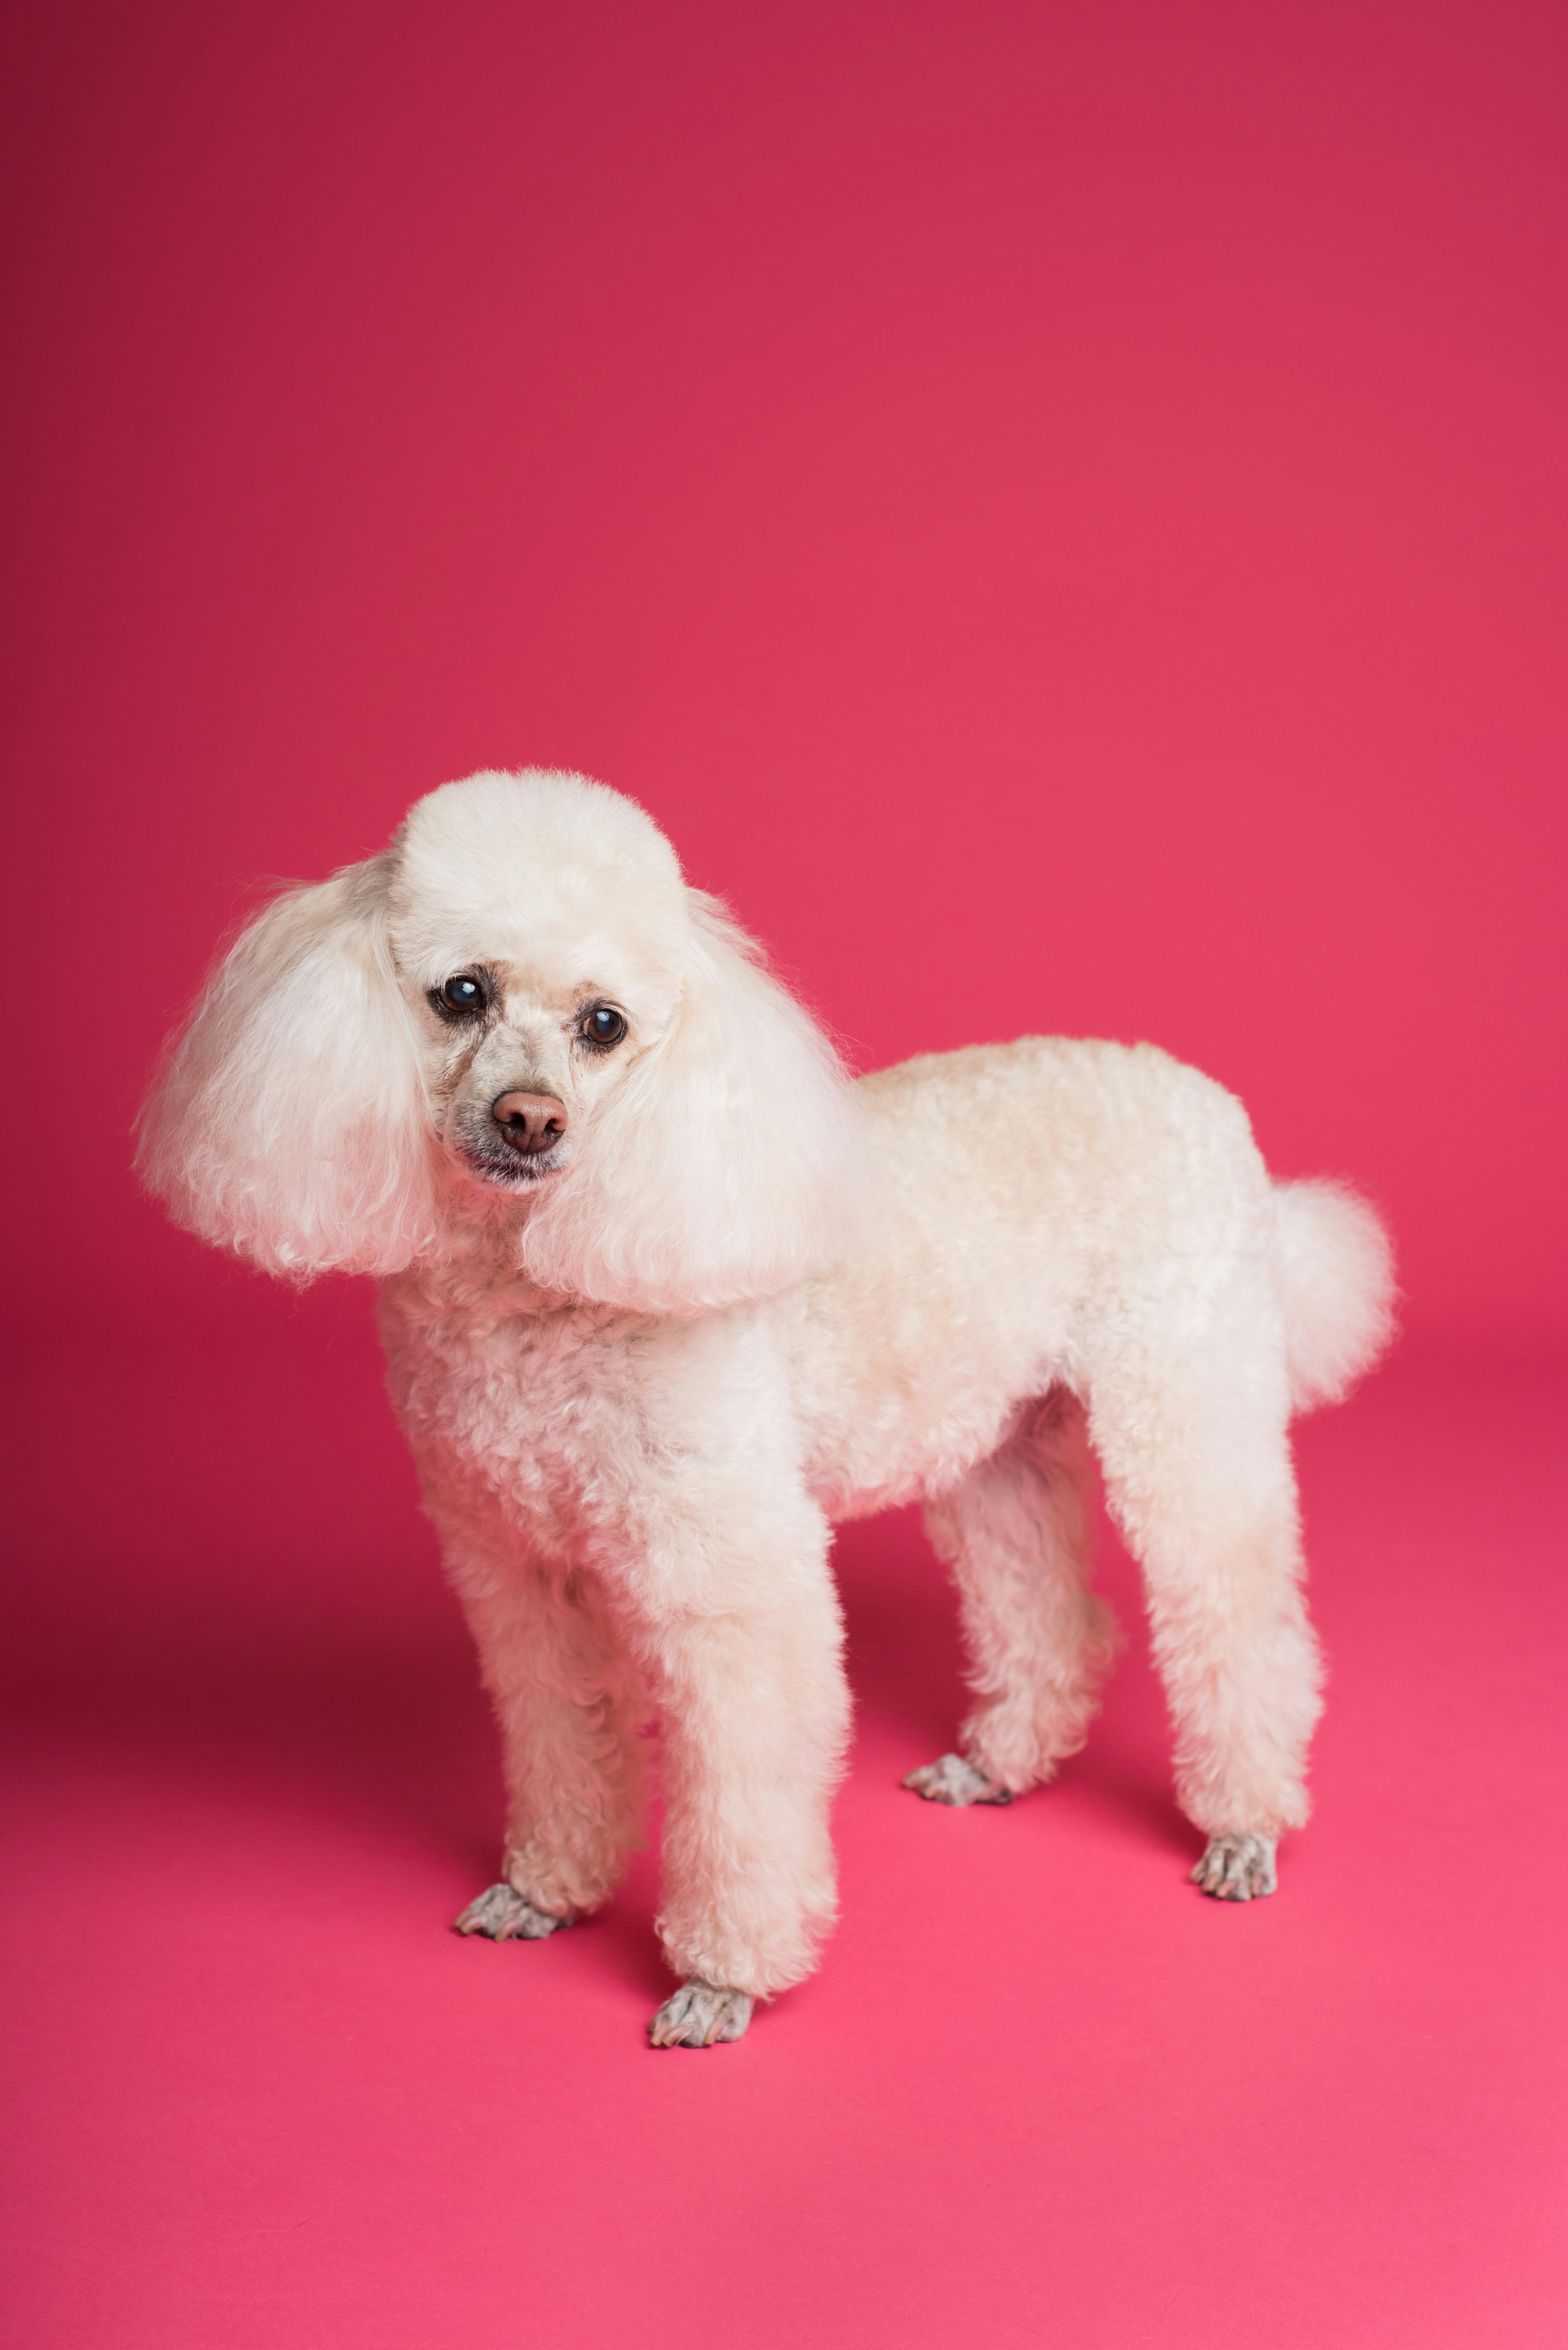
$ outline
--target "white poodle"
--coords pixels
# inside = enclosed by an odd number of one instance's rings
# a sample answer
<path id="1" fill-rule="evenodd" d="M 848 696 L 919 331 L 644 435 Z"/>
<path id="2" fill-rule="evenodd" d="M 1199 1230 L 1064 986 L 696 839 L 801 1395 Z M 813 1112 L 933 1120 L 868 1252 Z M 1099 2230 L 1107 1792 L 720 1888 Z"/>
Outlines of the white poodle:
<path id="1" fill-rule="evenodd" d="M 1372 1212 L 1338 1188 L 1270 1182 L 1241 1107 L 1219 1087 L 1148 1045 L 1033 1039 L 918 1060 L 850 1084 L 820 1033 L 636 805 L 578 775 L 482 773 L 421 799 L 385 853 L 272 903 L 219 966 L 147 1109 L 140 1164 L 182 1223 L 295 1281 L 336 1268 L 377 1275 L 391 1385 L 502 1728 L 510 1814 L 503 1876 L 457 1922 L 494 1939 L 544 1937 L 606 1900 L 640 1830 L 643 1721 L 662 1721 L 664 1947 L 680 1983 L 649 2027 L 656 2045 L 703 2046 L 742 2035 L 755 2001 L 802 1980 L 836 1908 L 828 1814 L 850 1716 L 830 1555 L 832 1523 L 918 1497 L 960 1589 L 976 1700 L 961 1745 L 905 1783 L 939 1803 L 1002 1803 L 1044 1782 L 1085 1737 L 1113 1627 L 1089 1584 L 1090 1444 L 1117 1523 L 1142 1565 L 1184 1810 L 1209 1840 L 1195 1881 L 1231 1900 L 1272 1891 L 1276 1838 L 1306 1819 L 1305 1756 L 1320 1702 L 1287 1428 L 1291 1412 L 1339 1396 L 1376 1355 L 1390 1328 L 1390 1253 Z"/>

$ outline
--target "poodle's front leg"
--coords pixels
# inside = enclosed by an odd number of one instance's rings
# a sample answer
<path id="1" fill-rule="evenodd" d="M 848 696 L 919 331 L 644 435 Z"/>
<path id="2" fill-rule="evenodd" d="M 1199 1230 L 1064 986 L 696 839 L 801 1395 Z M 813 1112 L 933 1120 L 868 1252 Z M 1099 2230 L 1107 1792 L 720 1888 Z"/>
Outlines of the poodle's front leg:
<path id="1" fill-rule="evenodd" d="M 817 1941 L 836 1915 L 836 1885 L 827 1813 L 848 1733 L 848 1693 L 842 1665 L 842 1624 L 827 1564 L 828 1527 L 803 1498 L 765 1529 L 753 1525 L 748 1557 L 717 1569 L 704 1562 L 688 1604 L 665 1611 L 652 1635 L 662 1716 L 667 1804 L 660 1936 L 671 1965 L 686 1981 L 652 2022 L 653 2044 L 694 2046 L 741 2036 L 754 1998 L 784 1990 L 811 1971 Z"/>
<path id="2" fill-rule="evenodd" d="M 501 1731 L 508 1810 L 503 1879 L 471 1902 L 456 1921 L 458 1931 L 500 1939 L 539 1939 L 603 1902 L 618 1881 L 640 1826 L 641 1767 L 638 1727 L 647 1705 L 646 1691 L 592 1575 L 550 1573 L 520 1555 L 515 1544 L 493 1528 L 487 1541 L 471 1525 L 446 1544 L 448 1568 L 463 1605 Z"/>

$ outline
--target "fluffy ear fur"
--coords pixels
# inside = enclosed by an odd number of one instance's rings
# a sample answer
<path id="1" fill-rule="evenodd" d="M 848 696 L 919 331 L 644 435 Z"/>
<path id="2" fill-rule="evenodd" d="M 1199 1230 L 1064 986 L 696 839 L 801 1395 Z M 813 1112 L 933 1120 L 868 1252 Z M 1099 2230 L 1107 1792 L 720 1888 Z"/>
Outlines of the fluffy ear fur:
<path id="1" fill-rule="evenodd" d="M 407 1009 L 394 980 L 384 925 L 389 852 L 315 885 L 289 889 L 249 925 L 215 972 L 142 1114 L 138 1167 L 180 1222 L 209 1242 L 231 1247 L 273 1273 L 302 1281 L 328 1269 L 384 1274 L 405 1266 L 432 1238 L 433 1203 L 428 1115 Z"/>
<path id="2" fill-rule="evenodd" d="M 834 1051 L 805 1013 L 763 966 L 760 952 L 715 899 L 690 890 L 691 945 L 676 1018 L 603 1100 L 584 1137 L 581 1160 L 530 1215 L 522 1243 L 525 1270 L 546 1286 L 646 1312 L 691 1313 L 774 1293 L 832 1262 L 842 1250 L 857 1201 L 858 1129 L 852 1093 Z"/>

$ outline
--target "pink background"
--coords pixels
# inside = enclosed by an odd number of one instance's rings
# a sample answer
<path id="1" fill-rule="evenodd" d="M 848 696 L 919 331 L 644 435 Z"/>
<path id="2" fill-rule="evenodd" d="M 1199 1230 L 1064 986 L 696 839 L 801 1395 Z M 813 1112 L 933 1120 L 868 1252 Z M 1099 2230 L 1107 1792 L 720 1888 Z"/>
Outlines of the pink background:
<path id="1" fill-rule="evenodd" d="M 1568 1305 L 1562 1028 L 1568 592 L 1568 16 L 1546 5 L 630 6 L 175 6 L 14 8 L 3 36 L 12 529 L 3 645 L 13 1018 L 5 1284 L 16 1322 L 13 1731 L 17 2342 L 263 2345 L 966 2344 L 1546 2345 L 1563 2339 L 1562 1371 Z M 608 1918 L 539 1950 L 481 1950 L 439 1931 L 485 1871 L 500 1808 L 489 1729 L 383 1401 L 362 1293 L 277 1294 L 170 1232 L 129 1180 L 127 1129 L 161 1034 L 265 876 L 319 873 L 379 846 L 417 793 L 482 764 L 572 764 L 634 793 L 771 948 L 861 1063 L 1030 1028 L 1155 1038 L 1236 1087 L 1279 1170 L 1351 1174 L 1390 1214 L 1407 1285 L 1407 1345 L 1375 1388 L 1303 1439 L 1317 1607 L 1335 1665 L 1313 1832 L 1287 1847 L 1282 1898 L 1237 1914 L 1187 1894 L 1158 1700 L 1135 1640 L 1099 1733 L 1057 1789 L 1009 1814 L 948 1818 L 898 1794 L 897 1775 L 949 1741 L 958 1702 L 950 1607 L 912 1519 L 888 1520 L 843 1545 L 861 1734 L 839 1816 L 847 1914 L 821 1978 L 716 2057 L 653 2059 L 638 2034 L 659 1991 L 647 1860 Z"/>

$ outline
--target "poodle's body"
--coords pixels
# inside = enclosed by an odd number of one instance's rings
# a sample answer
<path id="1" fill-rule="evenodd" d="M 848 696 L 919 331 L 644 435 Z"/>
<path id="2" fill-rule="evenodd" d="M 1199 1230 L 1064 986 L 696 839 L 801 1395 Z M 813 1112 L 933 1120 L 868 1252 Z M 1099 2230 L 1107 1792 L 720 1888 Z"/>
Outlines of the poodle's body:
<path id="1" fill-rule="evenodd" d="M 606 1898 L 639 1830 L 639 1725 L 655 1711 L 663 1724 L 665 1948 L 685 1983 L 654 2021 L 663 2043 L 739 2036 L 753 1999 L 801 1979 L 835 1908 L 827 1812 L 849 1715 L 829 1554 L 832 1523 L 918 1497 L 959 1583 L 978 1702 L 956 1754 L 910 1775 L 917 1791 L 946 1802 L 1002 1801 L 1044 1781 L 1084 1739 L 1112 1629 L 1088 1583 L 1088 1444 L 1147 1581 L 1156 1653 L 1173 1710 L 1181 1803 L 1210 1841 L 1199 1881 L 1234 1898 L 1272 1890 L 1274 1839 L 1305 1819 L 1305 1751 L 1318 1708 L 1317 1655 L 1303 1604 L 1289 1413 L 1344 1390 L 1386 1335 L 1386 1244 L 1361 1204 L 1325 1185 L 1272 1185 L 1236 1102 L 1156 1049 L 1034 1039 L 912 1062 L 847 1087 L 810 1025 L 679 872 L 641 812 L 577 778 L 482 776 L 421 802 L 388 857 L 275 907 L 239 945 L 172 1065 L 148 1145 L 152 1175 L 195 1226 L 287 1273 L 345 1263 L 379 1273 L 390 1381 L 502 1725 L 511 1813 L 504 1878 L 460 1920 L 470 1931 L 536 1938 Z M 376 1025 L 389 1108 L 317 1015 L 310 975 L 343 959 L 335 1005 L 360 1046 Z M 218 1113 L 226 1090 L 275 1064 L 277 1095 L 236 1139 Z"/>

